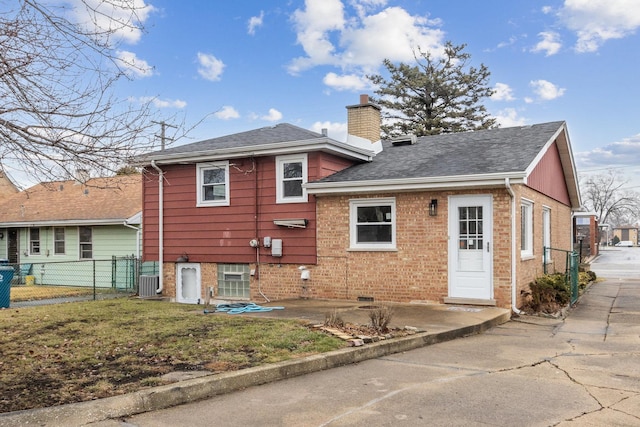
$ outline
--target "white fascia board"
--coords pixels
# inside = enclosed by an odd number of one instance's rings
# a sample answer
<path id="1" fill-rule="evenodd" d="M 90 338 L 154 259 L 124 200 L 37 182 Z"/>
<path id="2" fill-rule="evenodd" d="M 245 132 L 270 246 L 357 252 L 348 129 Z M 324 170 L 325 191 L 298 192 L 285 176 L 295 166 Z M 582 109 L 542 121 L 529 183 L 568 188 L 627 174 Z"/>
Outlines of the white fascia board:
<path id="1" fill-rule="evenodd" d="M 79 220 L 54 220 L 36 221 L 10 222 L 0 223 L 0 227 L 9 228 L 40 227 L 63 226 L 92 226 L 115 225 L 121 225 L 128 219 L 124 218 L 118 219 L 101 219 Z"/>
<path id="2" fill-rule="evenodd" d="M 127 224 L 135 224 L 140 225 L 142 222 L 142 210 L 134 215 L 126 219 L 125 222 Z"/>
<path id="3" fill-rule="evenodd" d="M 337 154 L 346 157 L 358 160 L 370 161 L 375 154 L 373 149 L 366 149 L 352 146 L 348 144 L 324 137 L 311 140 L 291 141 L 245 147 L 241 147 L 215 150 L 210 150 L 177 154 L 161 154 L 146 156 L 142 156 L 137 159 L 143 163 L 155 160 L 157 165 L 180 163 L 188 163 L 238 158 L 253 156 L 257 157 L 264 156 L 304 153 L 312 151 L 323 151 Z"/>
<path id="4" fill-rule="evenodd" d="M 387 180 L 308 183 L 304 185 L 309 194 L 334 194 L 384 192 L 405 191 L 438 190 L 460 188 L 503 187 L 507 178 L 511 184 L 524 184 L 525 173 L 500 173 L 498 174 L 434 177 Z"/>

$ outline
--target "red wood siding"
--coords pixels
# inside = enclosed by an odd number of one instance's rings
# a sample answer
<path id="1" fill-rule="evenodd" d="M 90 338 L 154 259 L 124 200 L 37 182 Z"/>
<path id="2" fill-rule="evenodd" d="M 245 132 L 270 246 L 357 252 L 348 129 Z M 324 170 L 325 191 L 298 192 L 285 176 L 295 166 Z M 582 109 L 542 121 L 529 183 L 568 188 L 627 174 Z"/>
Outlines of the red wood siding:
<path id="1" fill-rule="evenodd" d="M 537 165 L 527 179 L 527 185 L 532 188 L 570 207 L 570 199 L 564 175 L 560 157 L 556 143 L 554 142 Z"/>
<path id="2" fill-rule="evenodd" d="M 272 156 L 254 159 L 235 159 L 230 162 L 229 174 L 230 188 L 230 206 L 210 207 L 196 207 L 196 164 L 162 166 L 165 172 L 164 193 L 164 260 L 171 263 L 186 252 L 190 262 L 254 263 L 257 259 L 256 249 L 249 246 L 249 241 L 257 237 L 262 242 L 265 236 L 283 240 L 283 257 L 272 257 L 270 248 L 259 247 L 260 263 L 289 264 L 316 264 L 316 209 L 314 196 L 310 196 L 307 203 L 276 204 L 276 158 Z M 158 190 L 157 171 L 150 169 L 145 171 L 143 183 L 144 257 L 148 260 L 158 260 Z M 325 176 L 352 164 L 325 153 L 310 153 L 308 157 L 308 177 L 310 181 Z M 277 219 L 308 219 L 307 229 L 279 227 L 272 222 Z"/>

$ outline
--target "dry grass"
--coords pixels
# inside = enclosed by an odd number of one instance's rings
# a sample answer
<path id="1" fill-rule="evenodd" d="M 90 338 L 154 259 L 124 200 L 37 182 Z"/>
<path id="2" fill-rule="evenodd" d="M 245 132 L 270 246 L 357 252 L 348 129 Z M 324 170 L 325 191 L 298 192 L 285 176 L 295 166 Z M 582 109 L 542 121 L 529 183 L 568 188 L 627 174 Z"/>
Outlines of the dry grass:
<path id="1" fill-rule="evenodd" d="M 235 316 L 224 314 L 204 314 L 200 307 L 164 302 L 122 298 L 113 300 L 0 310 L 0 322 L 3 326 L 0 341 L 0 412 L 4 412 L 69 403 L 117 395 L 164 383 L 163 374 L 181 370 L 205 370 L 213 373 L 240 369 L 333 350 L 346 345 L 340 340 L 310 329 L 300 322 Z"/>
<path id="2" fill-rule="evenodd" d="M 20 285 L 22 286 L 12 286 L 10 297 L 11 302 L 31 301 L 44 299 L 55 298 L 73 297 L 93 294 L 93 288 L 89 287 L 54 286 L 39 285 L 31 286 Z M 111 289 L 96 289 L 96 293 L 102 293 L 113 292 Z"/>

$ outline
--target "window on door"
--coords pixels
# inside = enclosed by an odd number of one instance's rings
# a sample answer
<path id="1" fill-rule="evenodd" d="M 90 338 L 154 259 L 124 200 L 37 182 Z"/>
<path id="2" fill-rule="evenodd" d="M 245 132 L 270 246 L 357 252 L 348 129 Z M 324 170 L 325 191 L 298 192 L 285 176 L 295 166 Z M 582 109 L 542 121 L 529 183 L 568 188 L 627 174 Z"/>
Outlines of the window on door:
<path id="1" fill-rule="evenodd" d="M 482 250 L 484 245 L 483 224 L 483 210 L 482 206 L 465 206 L 459 208 L 459 250 Z"/>

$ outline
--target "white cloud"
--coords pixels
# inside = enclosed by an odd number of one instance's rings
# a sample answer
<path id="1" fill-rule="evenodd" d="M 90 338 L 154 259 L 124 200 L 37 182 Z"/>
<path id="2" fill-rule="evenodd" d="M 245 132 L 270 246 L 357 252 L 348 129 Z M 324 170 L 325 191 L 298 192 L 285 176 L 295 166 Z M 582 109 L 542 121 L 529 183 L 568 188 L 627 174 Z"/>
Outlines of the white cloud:
<path id="1" fill-rule="evenodd" d="M 521 126 L 526 125 L 527 119 L 522 117 L 518 117 L 518 113 L 515 109 L 511 108 L 507 108 L 498 112 L 494 117 L 496 118 L 497 122 L 501 127 L 506 127 Z"/>
<path id="2" fill-rule="evenodd" d="M 281 120 L 283 116 L 282 113 L 277 110 L 273 108 L 270 108 L 268 114 L 263 116 L 261 116 L 261 119 L 268 121 L 272 121 L 273 122 Z"/>
<path id="3" fill-rule="evenodd" d="M 532 89 L 539 99 L 546 101 L 555 99 L 561 97 L 565 93 L 566 89 L 558 87 L 558 86 L 548 81 L 544 80 L 538 80 L 529 82 Z"/>
<path id="4" fill-rule="evenodd" d="M 305 10 L 298 9 L 291 15 L 297 31 L 297 42 L 301 45 L 307 56 L 294 59 L 289 67 L 289 72 L 295 74 L 305 69 L 322 64 L 337 64 L 336 59 L 333 54 L 335 48 L 330 39 L 330 33 L 334 31 L 341 31 L 345 26 L 343 3 L 339 0 L 305 0 Z"/>
<path id="5" fill-rule="evenodd" d="M 341 1 L 337 0 L 306 0 L 304 10 L 297 9 L 292 16 L 297 33 L 297 40 L 307 55 L 293 59 L 289 65 L 288 70 L 291 74 L 296 74 L 318 65 L 332 65 L 364 74 L 377 71 L 385 57 L 394 61 L 414 61 L 414 51 L 419 47 L 438 58 L 443 52 L 444 32 L 438 28 L 439 21 L 409 14 L 405 9 L 398 7 L 389 7 L 376 13 L 367 14 L 374 9 L 385 5 L 386 1 L 371 0 L 367 1 L 352 1 L 351 5 L 355 8 L 357 16 L 348 16 Z"/>
<path id="6" fill-rule="evenodd" d="M 516 99 L 513 95 L 513 89 L 508 85 L 504 83 L 496 83 L 493 94 L 491 95 L 491 99 L 495 101 L 511 101 Z"/>
<path id="7" fill-rule="evenodd" d="M 558 33 L 550 31 L 548 32 L 542 32 L 538 34 L 542 40 L 537 43 L 535 47 L 530 50 L 533 52 L 545 52 L 545 56 L 550 56 L 558 53 L 562 46 L 559 40 L 560 37 Z"/>
<path id="8" fill-rule="evenodd" d="M 139 77 L 149 77 L 153 75 L 153 68 L 144 60 L 137 58 L 135 53 L 127 51 L 118 51 L 116 54 L 116 61 L 128 76 L 132 78 Z"/>
<path id="9" fill-rule="evenodd" d="M 569 29 L 575 32 L 578 38 L 575 47 L 577 52 L 596 52 L 600 46 L 608 40 L 623 38 L 633 34 L 640 26 L 640 3 L 636 0 L 565 0 L 563 7 L 559 11 L 558 16 L 563 24 Z"/>
<path id="10" fill-rule="evenodd" d="M 425 17 L 411 15 L 405 10 L 399 7 L 390 7 L 377 14 L 364 17 L 358 27 L 354 26 L 346 29 L 342 35 L 341 44 L 345 46 L 344 50 L 341 54 L 341 64 L 347 64 L 357 66 L 378 68 L 385 57 L 393 62 L 400 61 L 414 61 L 414 53 L 418 47 L 438 57 L 443 54 L 444 32 L 438 28 L 429 27 L 439 22 L 429 20 Z"/>
<path id="11" fill-rule="evenodd" d="M 231 106 L 223 106 L 222 108 L 214 113 L 214 116 L 220 119 L 225 120 L 236 119 L 240 117 L 239 113 L 236 109 Z"/>
<path id="12" fill-rule="evenodd" d="M 198 72 L 204 79 L 212 81 L 219 81 L 223 72 L 225 65 L 221 60 L 217 59 L 214 55 L 198 52 L 197 54 L 199 66 L 198 68 Z"/>
<path id="13" fill-rule="evenodd" d="M 143 104 L 151 102 L 156 108 L 176 108 L 181 109 L 187 107 L 187 102 L 182 100 L 177 99 L 173 100 L 169 99 L 162 99 L 155 97 L 140 97 L 138 98 L 129 98 L 129 102 L 135 102 Z"/>
<path id="14" fill-rule="evenodd" d="M 252 35 L 256 34 L 255 33 L 256 28 L 263 26 L 264 11 L 261 11 L 259 16 L 254 16 L 249 19 L 248 24 L 248 34 Z"/>
<path id="15" fill-rule="evenodd" d="M 335 140 L 345 142 L 347 137 L 347 123 L 341 123 L 325 121 L 326 122 L 316 122 L 312 124 L 311 130 L 318 133 L 322 133 L 322 129 L 327 129 L 329 137 Z"/>
<path id="16" fill-rule="evenodd" d="M 153 11 L 157 10 L 152 5 L 146 4 L 144 0 L 113 1 L 95 0 L 68 0 L 71 5 L 70 14 L 72 20 L 88 31 L 131 44 L 137 43 L 141 39 L 143 25 Z M 118 6 L 124 3 L 124 7 Z"/>
<path id="17" fill-rule="evenodd" d="M 600 167 L 620 165 L 636 165 L 640 164 L 640 133 L 629 138 L 625 138 L 621 141 L 610 143 L 603 147 L 599 147 L 589 151 L 576 153 L 575 157 L 578 164 L 583 167 L 592 167 L 596 166 Z"/>
<path id="18" fill-rule="evenodd" d="M 338 91 L 347 90 L 361 90 L 369 87 L 368 81 L 363 76 L 359 75 L 352 74 L 344 75 L 337 75 L 336 73 L 330 72 L 323 79 L 323 83 L 328 86 Z"/>

